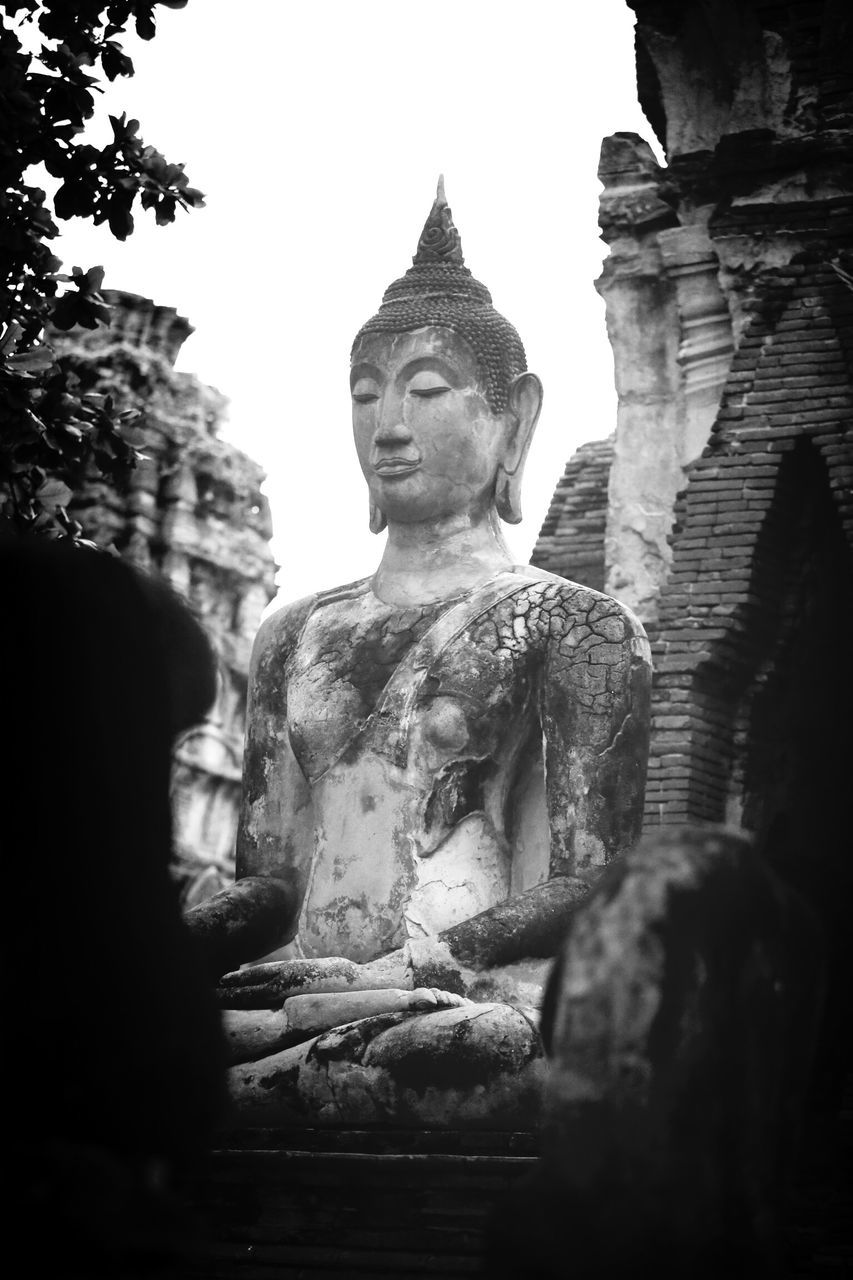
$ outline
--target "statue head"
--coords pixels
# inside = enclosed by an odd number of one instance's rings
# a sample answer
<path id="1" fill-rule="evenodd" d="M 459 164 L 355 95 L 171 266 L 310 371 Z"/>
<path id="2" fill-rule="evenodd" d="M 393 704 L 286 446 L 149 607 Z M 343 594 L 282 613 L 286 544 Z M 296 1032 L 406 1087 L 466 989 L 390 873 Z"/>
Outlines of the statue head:
<path id="1" fill-rule="evenodd" d="M 385 512 L 398 518 L 420 519 L 431 501 L 434 515 L 448 513 L 434 508 L 439 497 L 435 483 L 428 500 L 429 458 L 417 461 L 426 441 L 428 454 L 435 454 L 435 480 L 444 467 L 445 505 L 451 510 L 468 494 L 474 503 L 488 502 L 506 522 L 520 522 L 520 489 L 524 463 L 541 406 L 541 382 L 527 370 L 524 348 L 515 328 L 493 308 L 491 295 L 464 264 L 460 235 L 454 226 L 440 177 L 436 198 L 421 234 L 412 267 L 386 290 L 379 311 L 361 327 L 352 347 L 352 380 L 356 442 L 362 467 L 371 489 L 371 527 L 376 533 L 385 525 Z M 424 470 L 418 482 L 420 507 L 397 481 L 409 472 Z"/>

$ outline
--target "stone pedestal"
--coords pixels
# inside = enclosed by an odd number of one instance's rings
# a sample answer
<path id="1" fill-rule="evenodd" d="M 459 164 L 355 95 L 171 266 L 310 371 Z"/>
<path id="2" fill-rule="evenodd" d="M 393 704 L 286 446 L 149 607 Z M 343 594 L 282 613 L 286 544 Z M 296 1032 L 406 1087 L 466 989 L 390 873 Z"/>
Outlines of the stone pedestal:
<path id="1" fill-rule="evenodd" d="M 183 1275 L 216 1280 L 290 1280 L 308 1276 L 331 1280 L 384 1276 L 398 1280 L 435 1275 L 455 1280 L 482 1274 L 482 1261 L 494 1206 L 511 1197 L 536 1166 L 536 1144 L 532 1134 L 425 1133 L 417 1131 L 298 1131 L 245 1130 L 231 1135 L 182 1191 L 197 1233 Z"/>

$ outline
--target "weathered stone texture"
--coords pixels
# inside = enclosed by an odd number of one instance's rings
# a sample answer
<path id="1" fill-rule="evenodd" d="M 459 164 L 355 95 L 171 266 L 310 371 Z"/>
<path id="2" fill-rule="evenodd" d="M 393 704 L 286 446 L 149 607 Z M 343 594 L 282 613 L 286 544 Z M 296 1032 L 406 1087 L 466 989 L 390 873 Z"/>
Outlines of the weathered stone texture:
<path id="1" fill-rule="evenodd" d="M 818 565 L 822 556 L 835 578 L 833 622 L 814 623 L 824 641 L 844 632 L 851 570 L 839 540 L 841 528 L 851 540 L 853 349 L 853 164 L 853 30 L 848 7 L 830 3 L 676 3 L 669 0 L 635 0 L 639 98 L 668 157 L 662 169 L 638 136 L 619 133 L 602 144 L 600 226 L 610 249 L 598 287 L 606 302 L 619 402 L 604 538 L 606 589 L 636 608 L 651 634 L 656 668 L 652 744 L 646 803 L 646 825 L 729 818 L 761 832 L 770 822 L 747 775 L 758 695 L 788 651 L 794 620 L 829 616 L 830 573 Z M 563 479 L 548 517 L 553 530 L 577 500 Z M 812 728 L 824 742 L 834 740 L 826 706 Z"/>
<path id="2" fill-rule="evenodd" d="M 251 680 L 240 872 L 258 876 L 296 865 L 306 891 L 299 926 L 300 945 L 306 956 L 343 955 L 366 962 L 413 937 L 437 935 L 552 878 L 602 865 L 636 839 L 637 803 L 641 803 L 646 743 L 643 709 L 648 687 L 647 646 L 633 615 L 599 594 L 535 570 L 500 573 L 454 603 L 401 610 L 377 598 L 368 580 L 287 607 L 267 620 L 259 637 Z M 515 922 L 524 930 L 492 924 L 517 947 L 541 913 L 550 921 L 553 904 L 529 900 Z"/>
<path id="3" fill-rule="evenodd" d="M 52 335 L 52 341 L 64 359 L 72 364 L 84 388 L 112 395 L 120 408 L 142 410 L 143 459 L 132 473 L 124 493 L 93 479 L 76 500 L 72 511 L 88 535 L 102 546 L 111 546 L 137 567 L 162 576 L 188 603 L 210 637 L 220 664 L 217 703 L 204 723 L 177 744 L 173 777 L 176 861 L 175 872 L 185 885 L 188 906 L 233 879 L 233 853 L 239 803 L 247 676 L 252 642 L 263 610 L 274 593 L 275 565 L 268 545 L 271 531 L 268 502 L 259 490 L 265 476 L 256 463 L 217 435 L 227 402 L 218 391 L 173 368 L 180 346 L 193 330 L 174 310 L 117 290 L 104 292 L 113 309 L 109 328 Z"/>
<path id="4" fill-rule="evenodd" d="M 619 402 L 606 531 L 607 589 L 632 604 L 650 625 L 657 619 L 657 597 L 671 562 L 668 540 L 676 494 L 683 485 L 688 464 L 700 454 L 713 424 L 734 349 L 731 316 L 718 279 L 719 260 L 704 220 L 684 219 L 669 172 L 658 167 L 647 145 L 638 136 L 619 134 L 603 142 L 599 174 L 604 184 L 600 213 L 601 231 L 611 250 L 597 286 L 605 300 Z"/>
<path id="5" fill-rule="evenodd" d="M 241 1124 L 267 1123 L 273 1107 L 278 1125 L 341 1126 L 358 1116 L 358 1127 L 388 1124 L 426 1128 L 482 1127 L 492 1129 L 532 1128 L 536 1123 L 544 1073 L 543 1049 L 536 1030 L 521 1012 L 501 1004 L 479 1004 L 462 1008 L 439 1009 L 427 1018 L 409 1018 L 402 1012 L 392 1012 L 354 1021 L 257 1061 L 230 1068 L 229 1093 Z"/>
<path id="6" fill-rule="evenodd" d="M 611 248 L 598 287 L 605 300 L 619 402 L 605 533 L 606 589 L 636 609 L 648 627 L 656 624 L 659 591 L 668 574 L 674 502 L 716 419 L 734 353 L 776 276 L 795 261 L 832 262 L 850 274 L 841 257 L 853 241 L 850 156 L 853 142 L 850 54 L 853 38 L 847 6 L 830 3 L 783 4 L 729 0 L 714 5 L 636 0 L 638 84 L 641 102 L 667 155 L 668 167 L 661 168 L 638 135 L 618 134 L 604 140 L 600 167 L 602 236 Z M 823 396 L 809 362 L 789 374 L 811 379 L 813 412 L 836 410 L 829 384 Z M 548 535 L 559 526 L 561 507 L 570 513 L 572 487 L 563 478 L 548 517 Z M 804 340 L 789 336 L 786 363 Z M 583 555 L 594 562 L 593 549 L 584 538 Z M 790 388 L 778 386 L 780 400 Z"/>

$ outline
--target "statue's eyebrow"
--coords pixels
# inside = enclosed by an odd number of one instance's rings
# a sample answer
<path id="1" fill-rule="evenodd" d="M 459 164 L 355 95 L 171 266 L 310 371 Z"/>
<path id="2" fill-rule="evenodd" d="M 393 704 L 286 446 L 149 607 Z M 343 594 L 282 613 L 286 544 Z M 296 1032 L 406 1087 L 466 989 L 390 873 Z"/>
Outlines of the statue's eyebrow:
<path id="1" fill-rule="evenodd" d="M 398 376 L 398 381 L 407 379 L 422 371 L 432 371 L 447 379 L 455 387 L 460 387 L 464 380 L 459 370 L 448 359 L 434 355 L 414 358 L 403 366 Z"/>
<path id="2" fill-rule="evenodd" d="M 352 367 L 350 375 L 350 384 L 351 388 L 362 378 L 369 377 L 379 382 L 382 378 L 382 374 L 378 367 L 367 362 L 360 362 Z"/>

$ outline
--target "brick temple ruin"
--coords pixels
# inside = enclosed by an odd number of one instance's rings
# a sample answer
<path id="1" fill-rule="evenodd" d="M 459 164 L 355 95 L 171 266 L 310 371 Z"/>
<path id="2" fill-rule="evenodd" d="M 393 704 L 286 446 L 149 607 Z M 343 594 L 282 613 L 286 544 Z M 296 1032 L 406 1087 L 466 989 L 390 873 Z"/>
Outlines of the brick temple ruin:
<path id="1" fill-rule="evenodd" d="M 161 577 L 187 601 L 213 644 L 218 664 L 217 700 L 203 723 L 186 733 L 176 744 L 172 784 L 174 823 L 174 873 L 181 885 L 184 905 L 190 907 L 233 879 L 234 847 L 240 796 L 247 675 L 252 644 L 263 610 L 274 594 L 275 563 L 268 544 L 272 532 L 268 501 L 261 491 L 263 469 L 218 434 L 228 402 L 217 390 L 173 368 L 182 344 L 193 331 L 189 322 L 170 308 L 129 293 L 106 290 L 103 295 L 112 308 L 110 326 L 53 335 L 53 342 L 65 361 L 71 362 L 85 389 L 111 394 L 120 408 L 142 411 L 143 455 L 123 492 L 94 479 L 75 498 L 73 512 L 88 536 L 104 547 L 112 547 L 132 564 Z"/>
<path id="2" fill-rule="evenodd" d="M 841 782 L 840 729 L 852 711 L 849 663 L 826 660 L 847 630 L 853 604 L 850 551 L 853 534 L 853 214 L 850 19 L 834 4 L 688 6 L 636 1 L 639 99 L 669 160 L 664 169 L 637 135 L 617 134 L 602 144 L 600 226 L 610 251 L 597 287 L 605 300 L 619 402 L 614 439 L 584 445 L 566 466 L 532 558 L 535 564 L 613 593 L 636 609 L 652 637 L 655 668 L 653 737 L 646 802 L 646 828 L 695 820 L 733 822 L 759 834 L 787 830 L 790 840 L 813 835 L 817 813 L 826 842 L 839 843 Z"/>

